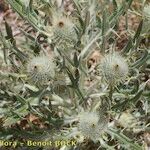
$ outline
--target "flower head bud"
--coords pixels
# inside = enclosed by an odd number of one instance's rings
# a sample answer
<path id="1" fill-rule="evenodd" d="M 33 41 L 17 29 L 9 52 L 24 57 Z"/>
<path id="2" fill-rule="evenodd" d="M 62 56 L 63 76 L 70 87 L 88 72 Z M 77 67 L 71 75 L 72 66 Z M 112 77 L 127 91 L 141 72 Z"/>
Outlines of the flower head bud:
<path id="1" fill-rule="evenodd" d="M 106 126 L 106 120 L 104 120 L 103 116 L 102 118 L 97 114 L 99 113 L 93 112 L 85 112 L 79 116 L 79 130 L 83 135 L 84 136 L 89 138 L 94 141 L 97 141 L 100 137 L 100 136 L 104 130 Z"/>
<path id="2" fill-rule="evenodd" d="M 58 15 L 54 15 L 53 17 L 52 26 L 54 34 L 55 35 L 63 39 L 66 39 L 72 41 L 76 40 L 77 36 L 76 38 L 76 33 L 74 28 L 75 26 L 74 24 L 69 17 Z"/>
<path id="3" fill-rule="evenodd" d="M 104 57 L 101 61 L 100 68 L 100 72 L 101 70 L 102 75 L 106 81 L 107 82 L 112 85 L 115 84 L 117 84 L 119 82 L 123 82 L 126 78 L 128 74 L 129 70 L 128 65 L 124 58 L 117 53 L 112 53 L 114 54 L 109 54 Z"/>
<path id="4" fill-rule="evenodd" d="M 29 75 L 32 79 L 33 81 L 38 82 L 46 82 L 51 79 L 54 78 L 55 74 L 55 65 L 52 59 L 53 58 L 50 58 L 46 56 L 37 56 L 39 57 L 35 57 L 30 60 L 27 66 L 27 71 Z"/>

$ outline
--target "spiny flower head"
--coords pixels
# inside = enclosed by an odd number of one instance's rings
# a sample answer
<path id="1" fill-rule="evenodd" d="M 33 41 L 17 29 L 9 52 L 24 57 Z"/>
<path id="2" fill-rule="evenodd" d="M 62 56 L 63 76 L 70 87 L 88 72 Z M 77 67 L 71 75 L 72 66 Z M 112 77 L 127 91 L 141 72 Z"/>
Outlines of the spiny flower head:
<path id="1" fill-rule="evenodd" d="M 52 59 L 52 58 L 45 56 L 39 56 L 32 58 L 29 62 L 27 66 L 27 71 L 29 75 L 32 79 L 33 81 L 43 83 L 41 82 L 46 82 L 51 79 L 54 78 L 55 74 L 55 65 Z"/>
<path id="2" fill-rule="evenodd" d="M 55 35 L 61 38 L 71 40 L 75 40 L 76 38 L 76 34 L 74 26 L 75 28 L 75 26 L 73 22 L 72 22 L 70 18 L 63 15 L 57 15 L 59 14 L 53 16 L 52 27 L 54 32 L 54 36 Z"/>
<path id="3" fill-rule="evenodd" d="M 100 70 L 102 74 L 102 75 L 106 81 L 107 82 L 112 85 L 115 84 L 120 83 L 118 82 L 123 82 L 126 78 L 128 74 L 129 70 L 128 65 L 124 58 L 117 53 L 115 52 L 116 53 L 111 53 L 103 57 L 103 58 L 100 63 Z"/>
<path id="4" fill-rule="evenodd" d="M 78 127 L 80 132 L 84 135 L 83 136 L 87 137 L 94 141 L 97 141 L 100 137 L 100 136 L 106 127 L 106 119 L 105 121 L 103 116 L 101 119 L 100 114 L 99 116 L 97 112 L 86 112 L 82 113 L 79 117 L 79 123 Z"/>

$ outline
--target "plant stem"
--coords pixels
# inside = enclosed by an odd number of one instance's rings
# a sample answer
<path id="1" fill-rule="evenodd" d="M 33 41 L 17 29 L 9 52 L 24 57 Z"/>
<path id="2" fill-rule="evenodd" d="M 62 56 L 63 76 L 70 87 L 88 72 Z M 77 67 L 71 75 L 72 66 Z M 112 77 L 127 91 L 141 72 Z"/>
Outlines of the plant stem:
<path id="1" fill-rule="evenodd" d="M 112 102 L 113 98 L 112 100 L 113 92 L 113 86 L 111 84 L 109 87 L 109 106 L 111 107 Z"/>

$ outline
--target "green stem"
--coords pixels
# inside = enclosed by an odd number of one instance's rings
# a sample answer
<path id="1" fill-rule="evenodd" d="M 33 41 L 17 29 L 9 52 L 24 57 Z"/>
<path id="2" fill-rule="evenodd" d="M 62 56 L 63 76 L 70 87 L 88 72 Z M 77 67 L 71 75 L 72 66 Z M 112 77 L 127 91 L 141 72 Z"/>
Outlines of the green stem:
<path id="1" fill-rule="evenodd" d="M 109 87 L 110 91 L 109 89 L 109 106 L 110 108 L 112 103 L 113 97 L 112 99 L 113 93 L 113 86 L 111 84 Z"/>

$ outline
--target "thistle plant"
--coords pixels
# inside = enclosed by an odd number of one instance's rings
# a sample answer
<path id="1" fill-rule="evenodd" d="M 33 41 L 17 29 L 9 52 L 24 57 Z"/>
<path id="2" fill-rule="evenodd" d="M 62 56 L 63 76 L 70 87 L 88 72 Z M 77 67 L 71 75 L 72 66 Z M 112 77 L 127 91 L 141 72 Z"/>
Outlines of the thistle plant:
<path id="1" fill-rule="evenodd" d="M 7 13 L 1 24 L 0 35 L 0 115 L 1 122 L 0 129 L 0 139 L 7 141 L 17 141 L 17 145 L 14 149 L 11 144 L 8 148 L 0 144 L 0 149 L 6 148 L 19 150 L 22 149 L 39 149 L 74 150 L 72 149 L 91 150 L 105 149 L 112 150 L 118 149 L 133 150 L 141 150 L 149 148 L 149 119 L 150 107 L 149 103 L 150 95 L 149 87 L 150 61 L 149 28 L 148 23 L 149 17 L 149 2 L 138 0 L 122 0 L 122 2 L 115 0 L 48 0 L 35 1 L 29 0 L 25 1 L 21 0 L 5 0 L 12 11 Z M 30 140 L 34 142 L 45 141 L 51 141 L 53 145 L 38 145 L 29 147 L 26 143 Z M 68 140 L 75 140 L 75 144 L 66 144 Z"/>

